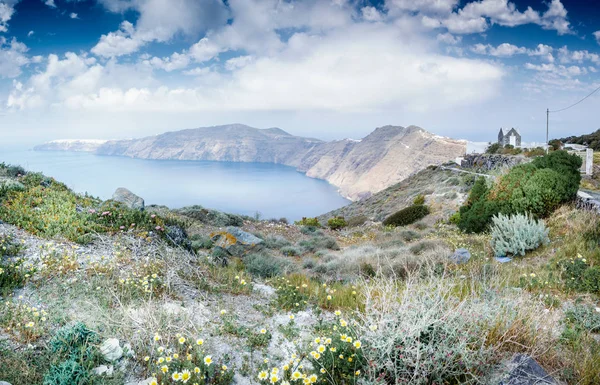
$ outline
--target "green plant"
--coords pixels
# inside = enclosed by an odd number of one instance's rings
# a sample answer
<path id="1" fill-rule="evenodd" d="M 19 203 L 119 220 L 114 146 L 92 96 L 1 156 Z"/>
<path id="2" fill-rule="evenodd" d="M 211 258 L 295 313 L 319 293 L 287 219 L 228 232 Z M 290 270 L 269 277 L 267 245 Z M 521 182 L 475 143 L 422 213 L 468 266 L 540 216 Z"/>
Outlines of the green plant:
<path id="1" fill-rule="evenodd" d="M 590 265 L 589 261 L 580 254 L 578 254 L 576 258 L 564 259 L 557 264 L 562 271 L 562 275 L 566 288 L 572 290 L 583 292 L 600 293 L 600 267 Z"/>
<path id="2" fill-rule="evenodd" d="M 383 225 L 388 226 L 405 226 L 413 223 L 419 220 L 428 215 L 430 211 L 428 207 L 423 205 L 413 205 L 399 211 L 393 214 L 388 217 L 383 221 Z"/>
<path id="3" fill-rule="evenodd" d="M 424 205 L 425 203 L 425 198 L 423 194 L 420 194 L 416 196 L 413 201 L 413 205 Z"/>
<path id="4" fill-rule="evenodd" d="M 250 274 L 264 278 L 269 278 L 280 275 L 281 275 L 294 269 L 292 263 L 285 259 L 267 254 L 259 253 L 250 254 L 244 257 L 244 264 L 247 270 Z"/>
<path id="5" fill-rule="evenodd" d="M 312 238 L 303 240 L 297 244 L 308 252 L 315 252 L 322 249 L 339 250 L 340 248 L 335 239 L 331 237 L 315 235 Z"/>
<path id="6" fill-rule="evenodd" d="M 279 277 L 274 281 L 274 285 L 276 288 L 276 294 L 277 296 L 275 301 L 278 307 L 284 310 L 300 311 L 304 309 L 308 303 L 309 297 L 309 290 L 306 284 L 299 286 L 291 283 L 289 279 L 283 277 Z"/>
<path id="7" fill-rule="evenodd" d="M 53 365 L 52 365 L 44 376 L 43 385 L 81 385 L 89 383 L 90 375 L 89 371 L 85 368 L 77 361 L 71 358 Z"/>
<path id="8" fill-rule="evenodd" d="M 533 219 L 530 215 L 516 214 L 507 216 L 502 214 L 492 217 L 491 238 L 491 245 L 496 256 L 515 255 L 525 256 L 526 251 L 534 250 L 540 246 L 549 242 L 548 231 L 543 221 Z"/>
<path id="9" fill-rule="evenodd" d="M 248 335 L 247 340 L 248 346 L 253 350 L 257 348 L 262 348 L 267 346 L 271 340 L 272 336 L 268 330 L 263 328 L 260 331 L 251 333 Z"/>
<path id="10" fill-rule="evenodd" d="M 357 216 L 351 217 L 347 220 L 348 226 L 349 227 L 355 227 L 363 225 L 363 224 L 369 220 L 369 218 L 365 215 L 359 215 Z"/>
<path id="11" fill-rule="evenodd" d="M 451 223 L 457 225 L 459 224 L 461 219 L 460 213 L 461 212 L 457 211 L 450 216 L 448 220 L 450 224 Z"/>
<path id="12" fill-rule="evenodd" d="M 348 224 L 344 218 L 345 217 L 337 216 L 339 217 L 330 218 L 327 223 L 328 227 L 333 230 L 338 230 L 340 229 L 348 226 Z"/>
<path id="13" fill-rule="evenodd" d="M 321 227 L 321 225 L 318 219 L 319 218 L 310 218 L 304 217 L 300 220 L 293 223 L 298 226 L 302 226 Z"/>
<path id="14" fill-rule="evenodd" d="M 301 254 L 301 250 L 295 247 L 291 246 L 288 246 L 281 248 L 281 250 L 280 250 L 283 255 L 290 256 L 298 256 Z"/>
<path id="15" fill-rule="evenodd" d="M 565 321 L 577 329 L 593 333 L 597 333 L 600 332 L 600 308 L 594 308 L 590 306 L 579 304 L 568 309 L 565 313 Z"/>

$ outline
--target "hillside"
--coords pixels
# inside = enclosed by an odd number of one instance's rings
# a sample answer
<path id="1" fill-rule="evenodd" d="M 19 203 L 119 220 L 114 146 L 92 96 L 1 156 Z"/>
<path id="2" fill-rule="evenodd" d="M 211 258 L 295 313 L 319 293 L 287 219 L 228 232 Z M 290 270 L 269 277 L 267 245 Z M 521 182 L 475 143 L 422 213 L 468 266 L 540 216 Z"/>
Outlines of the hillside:
<path id="1" fill-rule="evenodd" d="M 310 177 L 323 179 L 339 188 L 340 194 L 353 200 L 366 197 L 402 180 L 421 168 L 446 162 L 464 154 L 466 150 L 466 142 L 437 136 L 415 126 L 404 127 L 386 126 L 378 128 L 361 140 L 346 140 L 326 142 L 315 139 L 293 136 L 278 128 L 258 129 L 240 124 L 223 125 L 170 132 L 140 139 L 109 141 L 96 147 L 89 147 L 88 151 L 104 155 L 124 156 L 145 159 L 201 160 L 239 162 L 263 162 L 281 164 L 293 167 Z M 35 146 L 35 150 L 71 150 L 68 144 L 52 142 Z M 73 144 L 73 150 L 82 148 Z"/>
<path id="2" fill-rule="evenodd" d="M 579 144 L 588 146 L 596 151 L 600 151 L 600 129 L 592 133 L 576 136 L 571 136 L 563 138 L 557 139 L 563 143 L 568 143 Z"/>
<path id="3" fill-rule="evenodd" d="M 532 374 L 561 384 L 594 385 L 600 383 L 600 319 L 598 275 L 600 221 L 597 215 L 565 204 L 546 219 L 550 242 L 502 264 L 494 259 L 490 234 L 466 234 L 442 218 L 456 207 L 471 184 L 470 175 L 460 176 L 433 166 L 353 207 L 353 213 L 380 215 L 422 194 L 433 212 L 418 223 L 395 228 L 372 222 L 340 230 L 250 219 L 197 206 L 175 210 L 153 206 L 141 210 L 75 193 L 57 180 L 0 163 L 0 379 L 13 385 L 68 384 L 140 385 L 198 383 L 209 385 L 307 383 L 329 385 L 382 382 L 415 384 L 470 383 L 476 385 L 530 384 L 522 378 Z M 456 260 L 457 248 L 467 249 L 470 257 Z"/>
<path id="4" fill-rule="evenodd" d="M 349 219 L 362 217 L 366 220 L 380 222 L 388 216 L 397 211 L 411 205 L 415 198 L 419 195 L 425 196 L 426 203 L 434 208 L 435 213 L 432 217 L 438 219 L 443 218 L 447 219 L 451 214 L 455 212 L 464 201 L 475 179 L 473 175 L 445 170 L 439 167 L 430 166 L 387 188 L 369 197 L 322 215 L 318 218 L 325 223 L 331 217 L 341 216 Z"/>

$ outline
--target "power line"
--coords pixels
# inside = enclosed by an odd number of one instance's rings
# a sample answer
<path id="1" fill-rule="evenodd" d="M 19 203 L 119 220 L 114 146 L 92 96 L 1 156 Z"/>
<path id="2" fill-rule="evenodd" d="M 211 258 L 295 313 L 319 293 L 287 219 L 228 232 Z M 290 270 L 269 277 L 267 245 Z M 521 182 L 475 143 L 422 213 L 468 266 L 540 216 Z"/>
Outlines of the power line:
<path id="1" fill-rule="evenodd" d="M 591 96 L 595 93 L 600 90 L 600 86 L 597 88 L 589 94 L 577 102 L 565 108 L 564 108 L 557 110 L 556 110 L 547 111 L 553 113 L 564 111 L 573 107 L 577 105 L 585 100 Z"/>

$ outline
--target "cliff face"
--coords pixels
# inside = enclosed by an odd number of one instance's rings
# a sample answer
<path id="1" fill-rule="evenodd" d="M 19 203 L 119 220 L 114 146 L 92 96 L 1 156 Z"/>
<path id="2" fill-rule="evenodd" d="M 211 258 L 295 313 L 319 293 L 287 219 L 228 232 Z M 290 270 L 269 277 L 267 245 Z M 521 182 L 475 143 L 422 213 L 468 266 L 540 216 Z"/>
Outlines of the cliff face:
<path id="1" fill-rule="evenodd" d="M 95 152 L 99 147 L 107 142 L 106 140 L 95 140 L 75 139 L 73 140 L 67 139 L 63 140 L 56 140 L 45 143 L 34 147 L 34 150 L 45 151 L 63 151 L 86 152 Z"/>
<path id="2" fill-rule="evenodd" d="M 183 130 L 139 139 L 107 141 L 87 150 L 104 155 L 114 155 L 148 159 L 204 160 L 240 162 L 262 162 L 282 164 L 294 167 L 312 177 L 326 180 L 339 188 L 341 194 L 353 200 L 364 198 L 404 179 L 416 171 L 433 164 L 439 164 L 463 155 L 466 150 L 466 142 L 436 136 L 416 126 L 404 127 L 388 126 L 380 127 L 360 141 L 348 140 L 326 142 L 315 139 L 293 136 L 278 128 L 258 129 L 239 124 Z M 51 142 L 34 148 L 38 150 L 71 150 L 68 145 L 56 146 Z"/>

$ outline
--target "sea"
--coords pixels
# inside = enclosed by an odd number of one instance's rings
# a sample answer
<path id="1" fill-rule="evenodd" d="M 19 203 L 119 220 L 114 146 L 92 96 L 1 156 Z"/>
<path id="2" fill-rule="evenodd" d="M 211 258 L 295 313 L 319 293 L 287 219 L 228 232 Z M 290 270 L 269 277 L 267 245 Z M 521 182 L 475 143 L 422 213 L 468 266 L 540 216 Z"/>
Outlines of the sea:
<path id="1" fill-rule="evenodd" d="M 118 187 L 124 187 L 143 198 L 146 204 L 166 205 L 170 208 L 179 208 L 192 205 L 197 205 L 230 213 L 257 216 L 263 219 L 284 218 L 293 221 L 305 217 L 313 217 L 347 205 L 350 201 L 339 195 L 336 188 L 325 181 L 308 177 L 291 167 L 265 163 L 246 163 L 203 161 L 157 160 L 134 159 L 125 157 L 104 156 L 81 152 L 37 151 L 26 148 L 0 147 L 0 162 L 22 165 L 28 171 L 39 171 L 66 184 L 76 192 L 89 194 L 107 200 Z"/>

